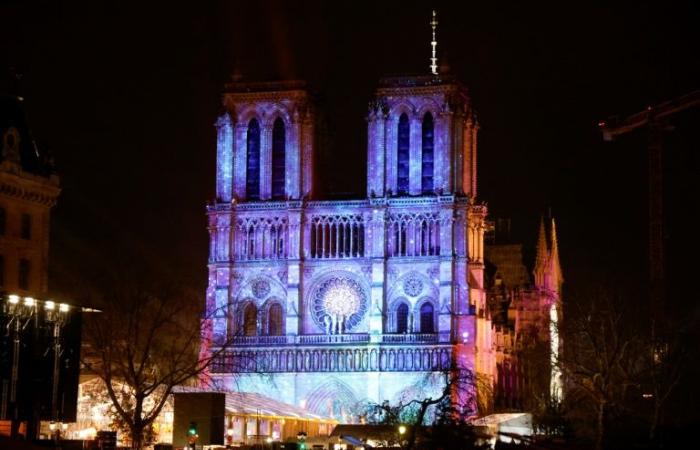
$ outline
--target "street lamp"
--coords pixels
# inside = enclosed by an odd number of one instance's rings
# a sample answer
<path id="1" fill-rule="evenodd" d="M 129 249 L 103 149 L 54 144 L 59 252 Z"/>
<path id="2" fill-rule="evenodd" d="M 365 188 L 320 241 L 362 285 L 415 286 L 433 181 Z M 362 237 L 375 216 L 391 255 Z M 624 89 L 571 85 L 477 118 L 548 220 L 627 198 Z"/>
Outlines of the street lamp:
<path id="1" fill-rule="evenodd" d="M 402 424 L 398 427 L 399 439 L 399 444 L 400 448 L 404 448 L 404 440 L 403 438 L 407 430 L 406 426 Z"/>

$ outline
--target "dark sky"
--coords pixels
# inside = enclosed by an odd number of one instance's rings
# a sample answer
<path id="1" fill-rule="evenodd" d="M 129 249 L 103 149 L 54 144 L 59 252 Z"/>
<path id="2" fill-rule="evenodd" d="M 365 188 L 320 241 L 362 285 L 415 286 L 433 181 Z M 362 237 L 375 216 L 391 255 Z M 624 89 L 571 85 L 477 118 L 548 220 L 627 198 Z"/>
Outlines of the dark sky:
<path id="1" fill-rule="evenodd" d="M 21 87 L 35 139 L 55 156 L 64 187 L 52 223 L 52 286 L 66 292 L 81 276 L 94 277 L 127 254 L 135 254 L 176 273 L 202 292 L 206 283 L 207 238 L 204 209 L 214 192 L 215 137 L 214 120 L 220 109 L 220 92 L 236 66 L 247 79 L 302 78 L 317 92 L 328 121 L 331 145 L 323 154 L 326 190 L 364 192 L 366 149 L 365 113 L 368 101 L 380 75 L 403 73 L 428 73 L 430 7 L 439 9 L 438 52 L 447 54 L 451 68 L 469 88 L 480 117 L 480 195 L 495 216 L 509 216 L 515 221 L 516 238 L 533 245 L 540 215 L 550 209 L 558 221 L 564 273 L 572 289 L 595 280 L 624 279 L 631 284 L 642 281 L 646 234 L 646 168 L 643 137 L 603 144 L 596 122 L 613 114 L 632 113 L 658 101 L 674 97 L 700 87 L 698 7 L 690 2 L 624 2 L 603 6 L 587 2 L 281 2 L 171 2 L 154 5 L 149 2 L 4 2 L 0 8 L 1 70 L 13 65 L 23 75 Z M 696 157 L 681 170 L 698 167 Z"/>

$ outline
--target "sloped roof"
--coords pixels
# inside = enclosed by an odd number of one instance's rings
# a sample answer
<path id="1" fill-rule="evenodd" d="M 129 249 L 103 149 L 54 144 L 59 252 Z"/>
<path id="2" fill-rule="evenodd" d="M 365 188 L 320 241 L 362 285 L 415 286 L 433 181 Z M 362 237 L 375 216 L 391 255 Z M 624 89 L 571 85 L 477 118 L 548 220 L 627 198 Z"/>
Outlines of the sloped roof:
<path id="1" fill-rule="evenodd" d="M 267 397 L 257 393 L 241 392 L 226 392 L 225 406 L 227 414 L 256 415 L 295 418 L 306 420 L 317 420 L 327 422 L 338 422 L 334 419 L 314 414 L 302 408 Z"/>
<path id="2" fill-rule="evenodd" d="M 30 173 L 43 176 L 48 176 L 53 173 L 53 169 L 50 156 L 46 151 L 38 148 L 32 137 L 28 124 L 22 99 L 19 97 L 8 95 L 0 95 L 0 163 L 7 156 L 3 154 L 4 140 L 4 136 L 11 128 L 17 131 L 19 139 L 19 161 L 23 170 Z"/>

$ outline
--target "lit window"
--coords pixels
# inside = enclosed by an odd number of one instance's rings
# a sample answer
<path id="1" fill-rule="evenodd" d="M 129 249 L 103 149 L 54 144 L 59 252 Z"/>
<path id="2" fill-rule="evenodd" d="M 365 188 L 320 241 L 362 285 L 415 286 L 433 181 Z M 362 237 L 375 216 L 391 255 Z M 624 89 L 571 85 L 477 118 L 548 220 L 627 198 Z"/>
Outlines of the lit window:
<path id="1" fill-rule="evenodd" d="M 421 333 L 435 333 L 434 320 L 434 309 L 431 303 L 424 303 L 420 309 L 420 329 Z"/>
<path id="2" fill-rule="evenodd" d="M 258 200 L 260 197 L 260 128 L 257 119 L 251 119 L 248 126 L 247 136 L 246 181 L 246 198 L 250 200 Z"/>
<path id="3" fill-rule="evenodd" d="M 408 194 L 409 190 L 409 178 L 410 160 L 409 156 L 410 148 L 410 128 L 408 116 L 405 113 L 400 116 L 398 125 L 397 172 L 397 194 Z"/>
<path id="4" fill-rule="evenodd" d="M 401 303 L 398 307 L 396 311 L 396 333 L 408 333 L 408 322 L 409 308 L 405 303 Z"/>
<path id="5" fill-rule="evenodd" d="M 243 330 L 245 336 L 253 336 L 257 335 L 257 309 L 255 305 L 250 303 L 244 308 L 244 319 Z"/>
<path id="6" fill-rule="evenodd" d="M 283 334 L 283 311 L 281 306 L 279 303 L 275 303 L 270 306 L 268 314 L 268 335 L 278 336 Z"/>

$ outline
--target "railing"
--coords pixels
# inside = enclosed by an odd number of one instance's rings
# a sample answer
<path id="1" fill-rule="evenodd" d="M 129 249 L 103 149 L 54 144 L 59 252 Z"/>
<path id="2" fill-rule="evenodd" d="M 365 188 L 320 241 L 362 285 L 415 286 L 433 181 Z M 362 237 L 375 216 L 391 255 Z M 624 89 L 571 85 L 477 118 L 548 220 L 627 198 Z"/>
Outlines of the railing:
<path id="1" fill-rule="evenodd" d="M 438 342 L 438 334 L 434 333 L 419 333 L 415 334 L 386 334 L 382 335 L 382 343 L 395 343 L 399 344 L 410 343 L 434 343 Z"/>
<path id="2" fill-rule="evenodd" d="M 344 343 L 367 343 L 370 339 L 368 334 L 341 334 L 337 335 L 303 335 L 297 336 L 297 342 L 300 344 L 321 344 Z"/>
<path id="3" fill-rule="evenodd" d="M 310 236 L 309 256 L 313 259 L 336 258 L 351 258 L 364 257 L 365 245 L 364 239 L 365 225 L 361 214 L 314 214 L 309 218 Z"/>
<path id="4" fill-rule="evenodd" d="M 232 338 L 232 344 L 240 346 L 277 345 L 295 345 L 338 344 L 345 343 L 356 344 L 369 342 L 370 338 L 368 334 L 353 334 L 323 335 L 306 335 L 292 336 L 294 335 L 270 336 L 266 335 L 262 336 L 236 336 Z"/>
<path id="5" fill-rule="evenodd" d="M 442 371 L 451 368 L 451 346 L 437 346 L 428 348 L 402 347 L 391 347 L 382 348 L 315 348 L 245 349 L 228 351 L 216 358 L 211 367 L 212 373 L 256 373 L 305 372 L 411 372 Z"/>
<path id="6" fill-rule="evenodd" d="M 254 260 L 281 259 L 287 257 L 287 242 L 288 238 L 287 217 L 241 217 L 237 220 L 234 241 L 234 256 L 236 260 Z"/>
<path id="7" fill-rule="evenodd" d="M 406 212 L 390 213 L 387 223 L 387 255 L 391 257 L 407 257 L 436 256 L 440 254 L 441 229 L 439 215 L 435 212 L 422 212 L 418 213 Z"/>
<path id="8" fill-rule="evenodd" d="M 277 335 L 272 336 L 234 336 L 232 339 L 232 344 L 237 345 L 259 345 L 282 344 L 294 344 L 294 340 L 295 336 Z"/>

